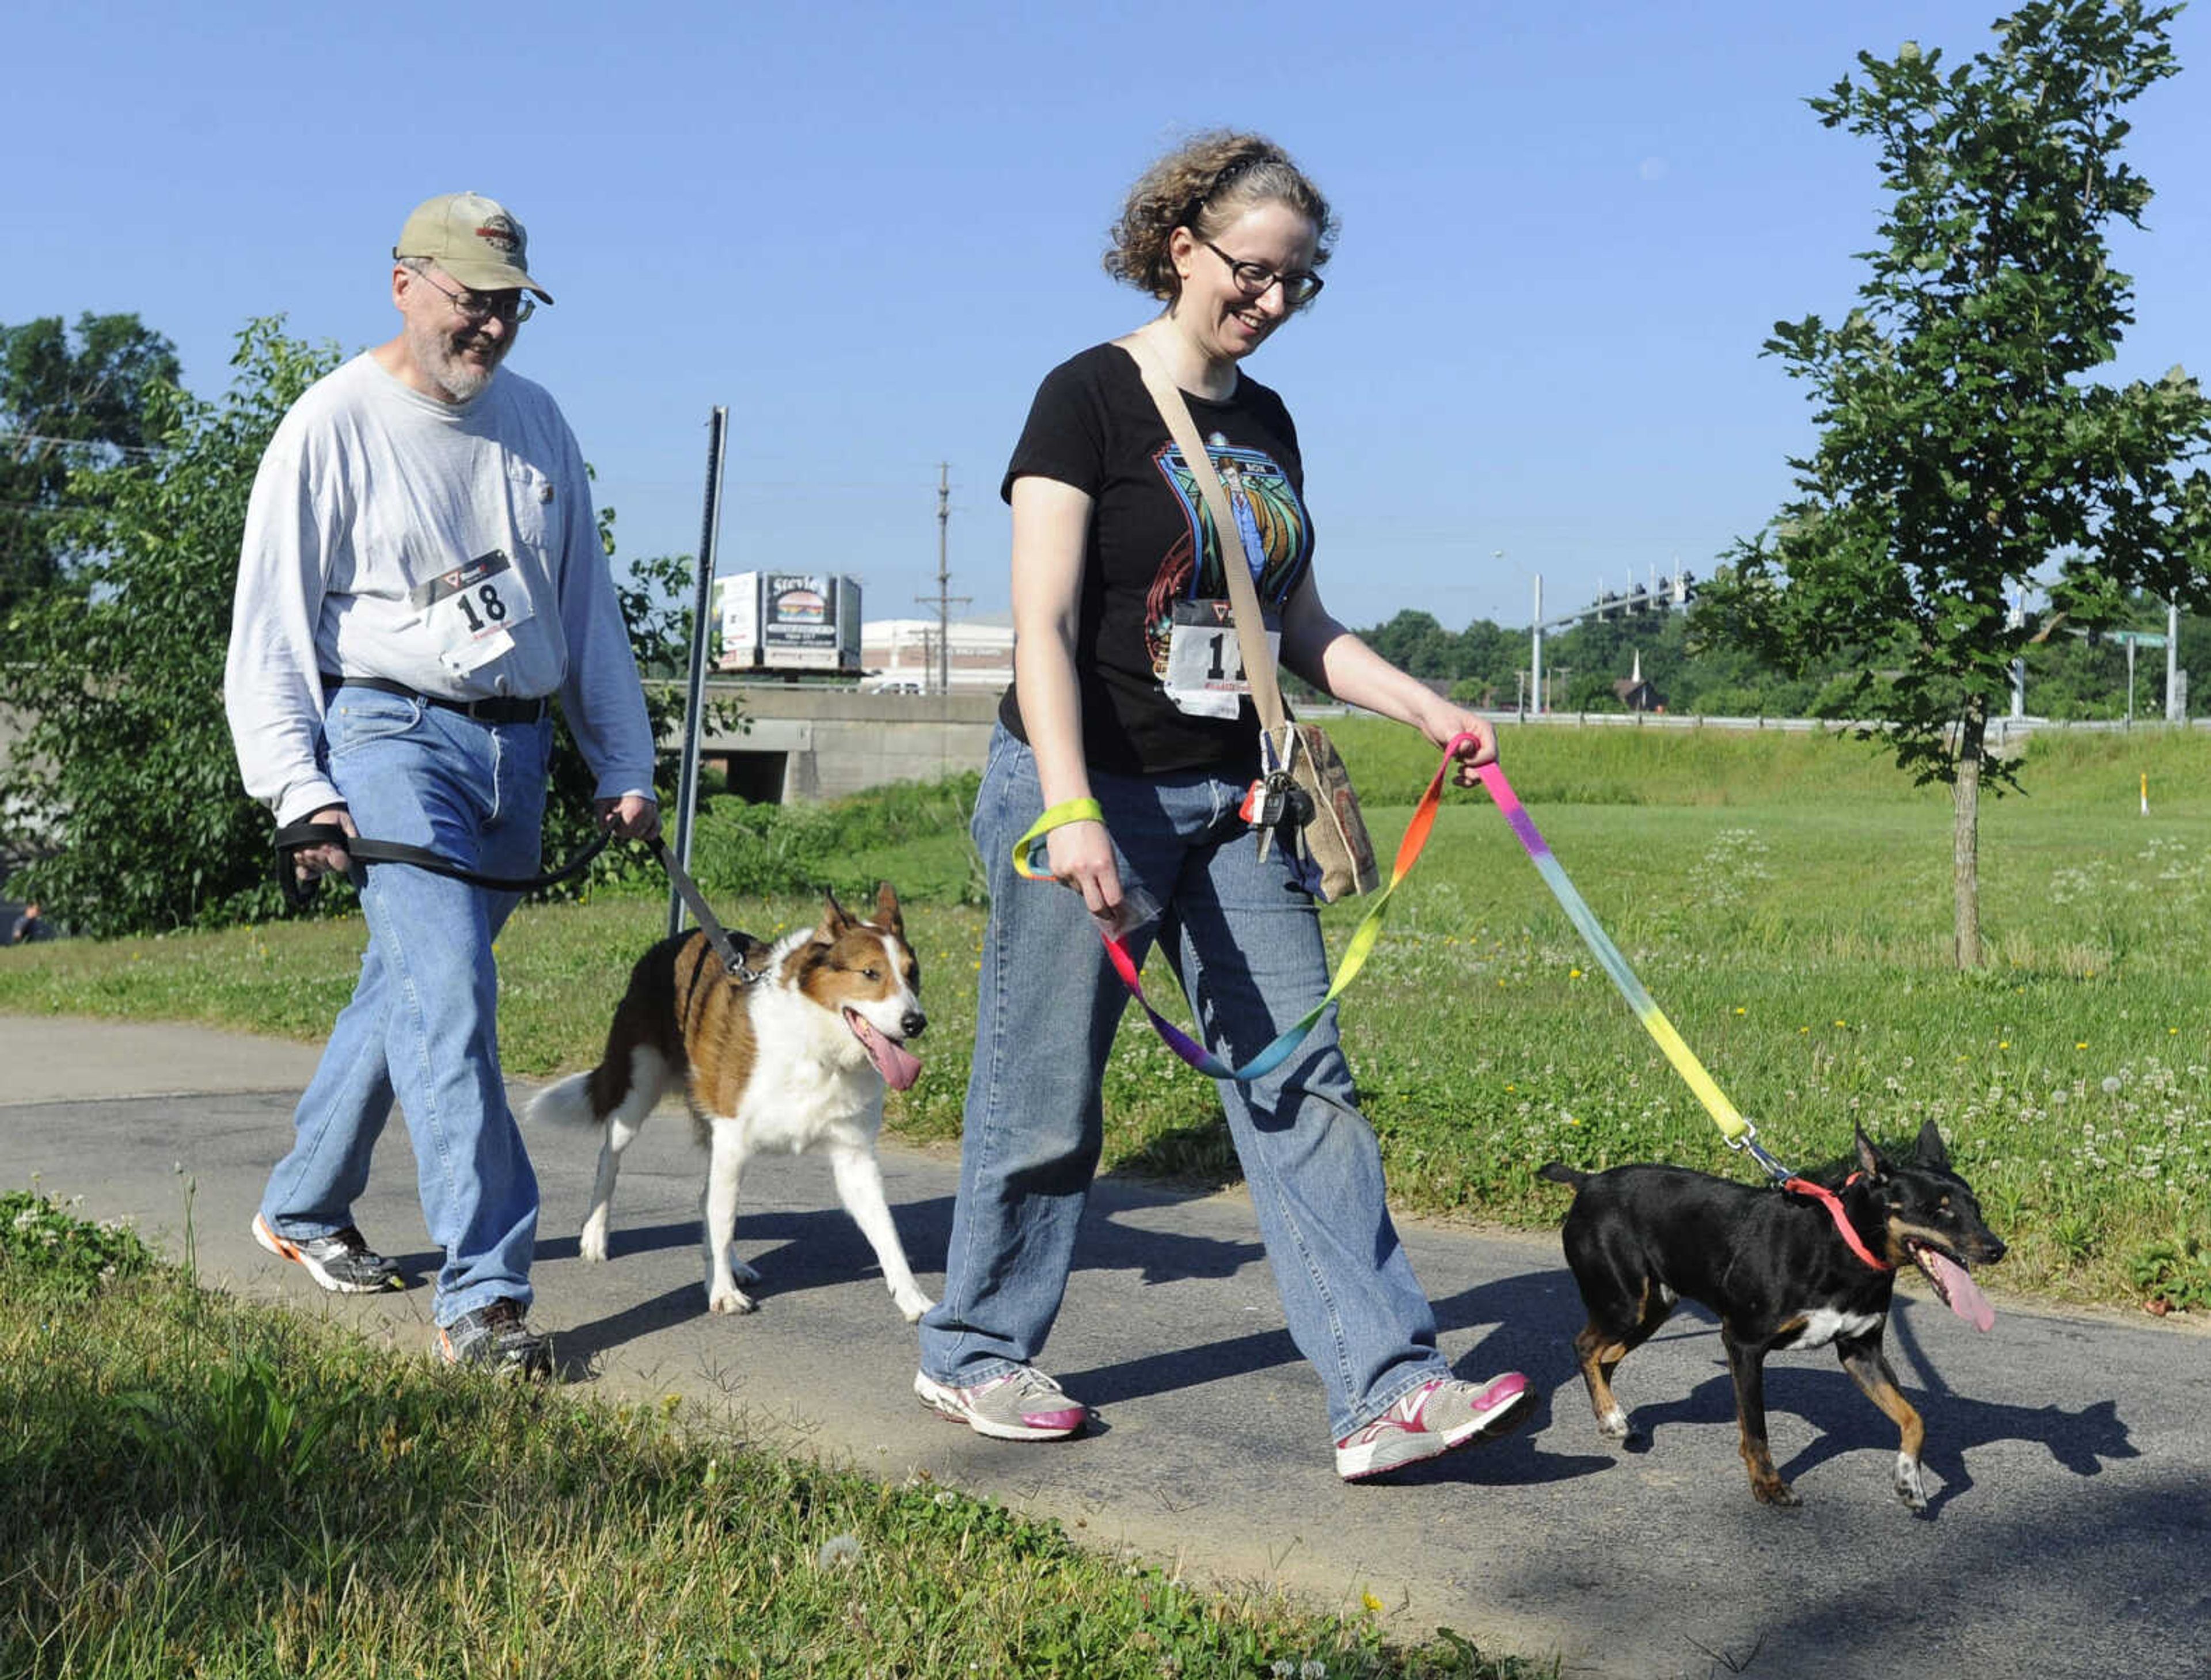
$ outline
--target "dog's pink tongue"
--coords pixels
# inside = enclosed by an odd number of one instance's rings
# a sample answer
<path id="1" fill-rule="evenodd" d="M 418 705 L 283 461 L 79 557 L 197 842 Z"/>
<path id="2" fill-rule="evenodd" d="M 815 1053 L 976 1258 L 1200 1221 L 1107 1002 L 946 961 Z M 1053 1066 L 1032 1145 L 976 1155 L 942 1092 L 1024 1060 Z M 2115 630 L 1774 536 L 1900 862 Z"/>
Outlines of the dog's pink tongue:
<path id="1" fill-rule="evenodd" d="M 1940 1283 L 1953 1311 L 1984 1333 L 1991 1329 L 1995 1319 L 1994 1307 L 1966 1269 L 1932 1248 L 1921 1250 L 1919 1258 Z"/>
<path id="2" fill-rule="evenodd" d="M 847 1012 L 846 1019 L 856 1036 L 859 1039 L 876 1069 L 892 1089 L 902 1091 L 912 1086 L 921 1070 L 921 1062 L 901 1045 L 884 1036 L 857 1013 Z"/>

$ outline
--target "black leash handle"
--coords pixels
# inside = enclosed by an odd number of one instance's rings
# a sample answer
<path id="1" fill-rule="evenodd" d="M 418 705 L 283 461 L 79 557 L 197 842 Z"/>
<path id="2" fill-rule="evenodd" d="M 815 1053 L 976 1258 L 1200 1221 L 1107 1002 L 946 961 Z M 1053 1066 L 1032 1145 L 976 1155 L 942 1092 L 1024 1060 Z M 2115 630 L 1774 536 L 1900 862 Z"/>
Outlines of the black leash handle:
<path id="1" fill-rule="evenodd" d="M 300 881 L 292 865 L 294 853 L 308 846 L 337 846 L 356 864 L 399 864 L 415 867 L 480 888 L 498 891 L 527 893 L 563 883 L 581 874 L 610 841 L 611 833 L 603 830 L 557 869 L 526 877 L 496 876 L 466 869 L 424 847 L 351 835 L 337 825 L 302 822 L 280 827 L 274 834 L 278 882 L 293 908 L 304 909 L 315 897 L 317 880 Z"/>
<path id="2" fill-rule="evenodd" d="M 277 877 L 288 902 L 296 909 L 306 908 L 315 896 L 319 879 L 300 882 L 292 865 L 294 852 L 309 846 L 332 845 L 345 850 L 354 864 L 401 863 L 490 890 L 525 893 L 562 883 L 579 875 L 609 842 L 612 832 L 603 830 L 558 869 L 525 878 L 494 876 L 466 869 L 424 847 L 351 835 L 337 825 L 304 822 L 279 827 L 274 836 Z M 657 835 L 645 842 L 670 878 L 728 973 L 741 984 L 748 985 L 759 978 L 711 908 L 698 886 Z M 757 951 L 767 949 L 748 936 L 748 945 Z"/>

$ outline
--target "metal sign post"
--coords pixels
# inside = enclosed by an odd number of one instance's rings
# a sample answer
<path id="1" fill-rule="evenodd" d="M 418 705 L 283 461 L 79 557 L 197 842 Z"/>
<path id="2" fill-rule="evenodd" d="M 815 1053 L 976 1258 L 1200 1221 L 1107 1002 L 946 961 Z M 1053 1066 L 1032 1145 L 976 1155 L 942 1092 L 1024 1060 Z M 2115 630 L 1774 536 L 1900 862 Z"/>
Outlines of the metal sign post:
<path id="1" fill-rule="evenodd" d="M 703 712 L 703 686 L 708 652 L 712 581 L 716 574 L 721 484 L 726 436 L 727 407 L 717 404 L 711 412 L 701 536 L 698 559 L 677 804 L 675 856 L 687 872 L 690 868 L 693 816 L 697 801 L 698 767 Z M 682 931 L 686 909 L 680 891 L 671 885 L 668 930 L 670 937 Z"/>

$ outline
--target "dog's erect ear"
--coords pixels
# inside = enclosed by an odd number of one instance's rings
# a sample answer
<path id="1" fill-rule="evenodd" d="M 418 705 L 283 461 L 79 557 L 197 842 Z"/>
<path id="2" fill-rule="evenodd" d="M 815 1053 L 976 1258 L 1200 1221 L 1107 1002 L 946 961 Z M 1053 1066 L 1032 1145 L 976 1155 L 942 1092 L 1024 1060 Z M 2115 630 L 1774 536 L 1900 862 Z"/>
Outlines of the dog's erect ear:
<path id="1" fill-rule="evenodd" d="M 878 882 L 875 911 L 872 919 L 874 925 L 896 937 L 903 937 L 902 916 L 895 890 L 887 880 Z"/>
<path id="2" fill-rule="evenodd" d="M 1917 1141 L 1916 1157 L 1917 1164 L 1932 1170 L 1946 1172 L 1950 1171 L 1950 1161 L 1946 1145 L 1934 1120 L 1930 1119 L 1924 1122 Z"/>
<path id="3" fill-rule="evenodd" d="M 823 919 L 812 937 L 815 943 L 833 944 L 852 924 L 852 919 L 833 894 L 825 890 L 825 910 Z"/>
<path id="4" fill-rule="evenodd" d="M 1859 1125 L 1854 1127 L 1856 1147 L 1862 1169 L 1868 1177 L 1875 1180 L 1885 1180 L 1890 1170 L 1889 1165 Z"/>

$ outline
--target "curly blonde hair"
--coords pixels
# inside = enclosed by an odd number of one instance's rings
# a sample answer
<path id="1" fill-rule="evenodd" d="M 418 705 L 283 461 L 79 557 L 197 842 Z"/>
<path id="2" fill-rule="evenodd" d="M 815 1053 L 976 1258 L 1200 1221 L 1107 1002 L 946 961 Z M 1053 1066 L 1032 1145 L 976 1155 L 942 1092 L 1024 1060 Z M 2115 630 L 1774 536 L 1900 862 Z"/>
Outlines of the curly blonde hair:
<path id="1" fill-rule="evenodd" d="M 1170 252 L 1170 239 L 1177 227 L 1186 227 L 1201 239 L 1214 237 L 1255 205 L 1279 202 L 1310 220 L 1316 229 L 1315 271 L 1327 264 L 1338 227 L 1324 197 L 1283 149 L 1263 136 L 1219 129 L 1200 134 L 1153 163 L 1134 184 L 1111 234 L 1102 265 L 1110 276 L 1166 301 L 1178 297 L 1181 283 Z"/>

